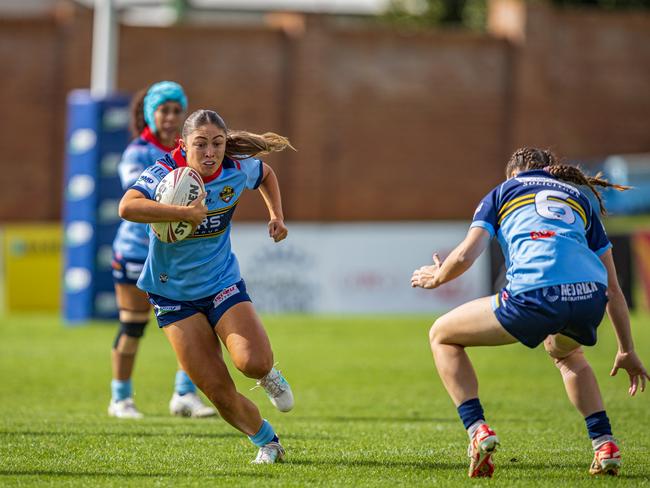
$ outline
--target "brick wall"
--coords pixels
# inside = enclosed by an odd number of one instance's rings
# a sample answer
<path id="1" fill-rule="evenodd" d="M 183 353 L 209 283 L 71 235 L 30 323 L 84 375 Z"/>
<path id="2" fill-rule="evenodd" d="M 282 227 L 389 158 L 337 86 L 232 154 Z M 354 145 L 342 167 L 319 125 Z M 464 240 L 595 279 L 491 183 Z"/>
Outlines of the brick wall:
<path id="1" fill-rule="evenodd" d="M 512 39 L 495 29 L 488 35 L 449 31 L 415 34 L 374 27 L 361 29 L 338 27 L 323 17 L 308 17 L 305 34 L 296 38 L 266 27 L 189 27 L 153 28 L 121 27 L 118 88 L 131 93 L 157 79 L 174 79 L 184 85 L 190 98 L 190 109 L 213 108 L 221 113 L 231 127 L 260 131 L 271 130 L 290 136 L 299 151 L 268 157 L 280 177 L 287 218 L 298 220 L 468 219 L 479 198 L 501 179 L 503 163 L 515 147 L 526 144 L 545 145 L 570 158 L 595 159 L 610 153 L 650 151 L 650 16 L 633 13 L 600 13 L 572 10 L 556 10 L 537 4 L 525 8 L 520 38 Z M 89 86 L 92 19 L 89 12 L 76 8 L 62 18 L 24 21 L 0 19 L 0 53 L 5 61 L 0 103 L 4 110 L 0 136 L 3 177 L 0 183 L 0 220 L 54 220 L 60 216 L 66 92 Z M 262 199 L 250 194 L 238 209 L 238 219 L 264 219 Z M 15 181 L 30 181 L 29 185 L 15 185 Z"/>

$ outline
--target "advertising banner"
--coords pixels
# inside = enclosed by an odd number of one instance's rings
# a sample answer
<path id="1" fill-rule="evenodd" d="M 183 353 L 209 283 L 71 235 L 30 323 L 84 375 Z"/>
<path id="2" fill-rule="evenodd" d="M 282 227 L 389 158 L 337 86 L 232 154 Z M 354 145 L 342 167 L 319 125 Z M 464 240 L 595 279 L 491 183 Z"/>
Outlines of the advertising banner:
<path id="1" fill-rule="evenodd" d="M 70 322 L 82 321 L 92 318 L 109 318 L 117 316 L 111 273 L 111 245 L 120 221 L 118 214 L 118 206 L 122 193 L 117 172 L 117 165 L 121 154 L 128 142 L 128 98 L 123 96 L 113 96 L 103 99 L 94 99 L 87 90 L 77 90 L 70 93 L 68 100 L 68 115 L 64 207 L 63 211 L 65 244 L 64 249 L 65 268 L 64 273 L 64 318 Z"/>
<path id="2" fill-rule="evenodd" d="M 257 309 L 266 312 L 369 313 L 442 313 L 464 302 L 490 293 L 489 256 L 483 256 L 462 277 L 435 290 L 412 289 L 409 280 L 413 270 L 423 265 L 431 264 L 434 250 L 443 258 L 466 236 L 469 223 L 397 223 L 393 222 L 330 224 L 293 224 L 288 222 L 289 236 L 285 241 L 276 244 L 269 238 L 266 225 L 234 223 L 232 234 L 233 250 L 238 257 L 242 274 Z"/>
<path id="3" fill-rule="evenodd" d="M 3 249 L 5 301 L 5 307 L 8 312 L 31 312 L 35 311 L 58 312 L 61 304 L 62 246 L 62 235 L 61 226 L 57 223 L 41 224 L 18 224 L 5 226 L 3 230 Z"/>

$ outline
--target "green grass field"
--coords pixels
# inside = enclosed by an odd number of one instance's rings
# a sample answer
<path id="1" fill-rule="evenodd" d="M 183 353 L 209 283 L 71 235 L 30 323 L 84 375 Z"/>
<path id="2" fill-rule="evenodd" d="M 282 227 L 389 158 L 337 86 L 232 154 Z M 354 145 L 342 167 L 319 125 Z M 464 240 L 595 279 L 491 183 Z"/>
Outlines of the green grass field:
<path id="1" fill-rule="evenodd" d="M 493 480 L 471 480 L 466 477 L 466 435 L 434 369 L 427 343 L 427 331 L 433 317 L 346 317 L 274 316 L 264 317 L 280 366 L 292 385 L 298 403 L 290 414 L 276 413 L 261 390 L 247 391 L 254 384 L 234 371 L 239 388 L 257 403 L 279 433 L 289 455 L 287 464 L 259 467 L 248 464 L 257 451 L 246 438 L 220 420 L 195 420 L 169 417 L 167 411 L 175 370 L 175 358 L 162 333 L 151 325 L 144 338 L 134 378 L 137 404 L 147 417 L 137 422 L 107 418 L 110 373 L 109 352 L 115 328 L 104 324 L 65 329 L 55 317 L 29 315 L 0 319 L 0 486 L 260 486 L 480 486 L 650 486 L 650 391 L 636 398 L 627 397 L 627 376 L 607 377 L 616 347 L 609 323 L 602 324 L 599 345 L 587 352 L 599 378 L 610 416 L 624 456 L 624 468 L 619 479 L 591 479 L 586 472 L 592 456 L 582 419 L 566 399 L 559 374 L 541 348 L 532 352 L 520 345 L 471 351 L 482 386 L 481 396 L 488 420 L 501 437 L 502 447 L 495 457 L 497 471 Z M 634 316 L 637 349 L 650 364 L 650 315 Z"/>

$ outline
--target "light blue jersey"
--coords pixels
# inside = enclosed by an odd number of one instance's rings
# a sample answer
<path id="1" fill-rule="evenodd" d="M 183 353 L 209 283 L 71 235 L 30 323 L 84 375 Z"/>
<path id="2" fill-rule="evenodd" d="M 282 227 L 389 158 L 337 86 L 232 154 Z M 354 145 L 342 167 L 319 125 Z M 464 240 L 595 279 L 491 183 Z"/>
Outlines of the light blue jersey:
<path id="1" fill-rule="evenodd" d="M 503 251 L 507 269 L 508 291 L 514 295 L 527 291 L 555 285 L 584 282 L 596 282 L 607 286 L 607 272 L 599 257 L 611 246 L 597 212 L 592 205 L 584 187 L 580 189 L 555 177 L 543 170 L 535 170 L 521 173 L 498 186 L 483 199 L 476 210 L 471 227 L 479 227 L 488 231 L 492 237 L 496 235 Z"/>
<path id="2" fill-rule="evenodd" d="M 141 135 L 130 143 L 127 147 L 118 166 L 118 172 L 122 187 L 125 191 L 133 185 L 145 169 L 152 165 L 172 149 L 163 147 L 147 127 Z M 145 261 L 148 251 L 149 241 L 147 224 L 132 222 L 123 220 L 119 227 L 113 242 L 113 250 L 116 255 L 127 260 Z"/>
<path id="3" fill-rule="evenodd" d="M 149 252 L 137 286 L 147 292 L 178 301 L 198 300 L 219 292 L 241 280 L 238 262 L 231 250 L 230 235 L 230 223 L 240 197 L 244 190 L 258 188 L 262 181 L 263 167 L 261 160 L 250 158 L 236 161 L 225 157 L 218 171 L 211 177 L 204 180 L 207 195 L 205 202 L 208 208 L 208 215 L 192 235 L 182 241 L 174 243 L 163 243 L 150 232 Z M 132 188 L 142 192 L 148 199 L 154 199 L 156 188 L 165 176 L 175 168 L 187 165 L 184 151 L 178 148 L 144 171 Z"/>

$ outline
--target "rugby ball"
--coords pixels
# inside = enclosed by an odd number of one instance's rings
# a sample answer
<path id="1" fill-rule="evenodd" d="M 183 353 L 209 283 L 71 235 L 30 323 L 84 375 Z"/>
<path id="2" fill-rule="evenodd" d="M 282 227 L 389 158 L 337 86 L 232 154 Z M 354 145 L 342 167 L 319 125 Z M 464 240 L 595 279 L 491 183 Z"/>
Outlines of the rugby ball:
<path id="1" fill-rule="evenodd" d="M 155 196 L 155 200 L 161 203 L 173 205 L 187 206 L 205 191 L 204 185 L 201 176 L 193 169 L 189 167 L 182 167 L 173 170 L 165 176 L 156 189 Z M 166 243 L 172 243 L 181 241 L 193 233 L 195 230 L 189 222 L 158 222 L 149 224 L 154 233 L 159 240 Z"/>

